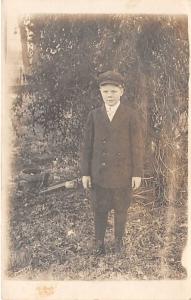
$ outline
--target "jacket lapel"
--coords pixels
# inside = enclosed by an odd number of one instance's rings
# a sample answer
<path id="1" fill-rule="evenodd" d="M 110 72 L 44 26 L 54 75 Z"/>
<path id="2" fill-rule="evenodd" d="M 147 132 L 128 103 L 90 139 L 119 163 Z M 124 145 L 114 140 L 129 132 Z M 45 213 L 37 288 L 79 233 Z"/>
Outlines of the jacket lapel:
<path id="1" fill-rule="evenodd" d="M 121 102 L 120 104 L 112 120 L 113 121 L 110 121 L 106 111 L 105 105 L 104 104 L 101 108 L 101 118 L 104 123 L 108 129 L 117 127 L 120 125 L 122 120 L 124 116 L 124 110 L 125 112 L 124 106 Z"/>
<path id="2" fill-rule="evenodd" d="M 115 113 L 111 122 L 110 121 L 111 125 L 112 125 L 116 123 L 118 121 L 116 120 L 121 120 L 121 119 L 123 112 L 123 106 L 120 102 L 120 104 Z"/>
<path id="3" fill-rule="evenodd" d="M 106 125 L 108 127 L 109 127 L 111 122 L 110 121 L 106 111 L 105 105 L 104 105 L 101 107 L 102 119 Z"/>

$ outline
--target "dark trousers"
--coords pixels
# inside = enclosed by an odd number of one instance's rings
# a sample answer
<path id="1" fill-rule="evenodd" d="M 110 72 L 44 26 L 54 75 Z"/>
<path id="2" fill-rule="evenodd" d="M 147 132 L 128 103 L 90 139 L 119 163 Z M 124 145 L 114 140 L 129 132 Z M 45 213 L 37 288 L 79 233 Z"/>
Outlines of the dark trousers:
<path id="1" fill-rule="evenodd" d="M 121 239 L 123 236 L 125 231 L 125 227 L 127 215 L 127 209 L 129 208 L 131 200 L 131 191 L 130 187 L 126 188 L 105 188 L 95 185 L 92 189 L 92 195 L 93 207 L 95 227 L 95 236 L 96 242 L 101 242 L 103 244 L 107 225 L 108 215 L 110 210 L 114 209 L 114 229 L 115 239 Z"/>

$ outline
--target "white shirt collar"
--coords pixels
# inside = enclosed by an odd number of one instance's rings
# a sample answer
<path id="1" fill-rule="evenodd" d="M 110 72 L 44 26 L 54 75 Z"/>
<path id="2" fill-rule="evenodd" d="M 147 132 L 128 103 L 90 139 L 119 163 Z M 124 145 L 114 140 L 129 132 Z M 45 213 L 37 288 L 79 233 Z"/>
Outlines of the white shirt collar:
<path id="1" fill-rule="evenodd" d="M 120 104 L 120 101 L 118 102 L 114 105 L 112 106 L 110 106 L 106 104 L 105 103 L 106 111 L 116 111 Z"/>
<path id="2" fill-rule="evenodd" d="M 120 101 L 118 102 L 113 106 L 110 106 L 105 104 L 106 110 L 106 112 L 110 121 L 112 121 L 113 118 L 120 104 Z"/>

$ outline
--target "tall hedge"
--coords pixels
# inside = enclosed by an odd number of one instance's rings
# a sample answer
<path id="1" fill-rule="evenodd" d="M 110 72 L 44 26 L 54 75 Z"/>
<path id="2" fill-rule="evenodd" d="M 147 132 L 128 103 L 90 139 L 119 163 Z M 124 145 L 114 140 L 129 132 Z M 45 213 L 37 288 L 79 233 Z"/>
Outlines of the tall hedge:
<path id="1" fill-rule="evenodd" d="M 187 29 L 187 18 L 183 16 L 109 15 L 32 15 L 27 22 L 23 19 L 20 23 L 20 28 L 23 50 L 23 59 L 25 67 L 25 84 L 22 90 L 19 100 L 17 99 L 13 108 L 17 126 L 17 133 L 20 134 L 20 128 L 24 128 L 21 138 L 23 142 L 30 127 L 34 141 L 41 140 L 47 143 L 47 149 L 57 157 L 71 155 L 77 162 L 80 142 L 84 124 L 89 110 L 101 104 L 101 99 L 96 80 L 99 73 L 112 69 L 118 70 L 126 78 L 124 101 L 138 109 L 144 121 L 145 149 L 145 177 L 153 177 L 154 188 L 157 201 L 162 203 L 170 202 L 171 198 L 184 197 L 186 190 L 187 164 L 187 123 L 188 101 L 188 56 L 189 51 Z M 33 52 L 32 63 L 27 61 L 27 35 L 30 31 L 30 40 L 33 45 Z"/>

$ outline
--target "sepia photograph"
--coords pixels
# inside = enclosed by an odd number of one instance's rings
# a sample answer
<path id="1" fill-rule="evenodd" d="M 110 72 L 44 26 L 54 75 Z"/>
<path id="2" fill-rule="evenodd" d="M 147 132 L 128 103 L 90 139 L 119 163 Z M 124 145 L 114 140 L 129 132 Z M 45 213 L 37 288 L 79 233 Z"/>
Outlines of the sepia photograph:
<path id="1" fill-rule="evenodd" d="M 185 248 L 188 243 L 188 114 L 189 92 L 189 49 L 188 16 L 183 14 L 155 14 L 101 13 L 97 14 L 31 13 L 20 15 L 9 31 L 10 39 L 7 43 L 9 73 L 8 77 L 9 121 L 11 136 L 9 140 L 9 174 L 6 180 L 6 205 L 7 219 L 5 276 L 7 280 L 26 281 L 134 281 L 188 280 L 187 264 L 183 260 Z M 51 288 L 41 288 L 40 295 L 51 296 Z"/>

